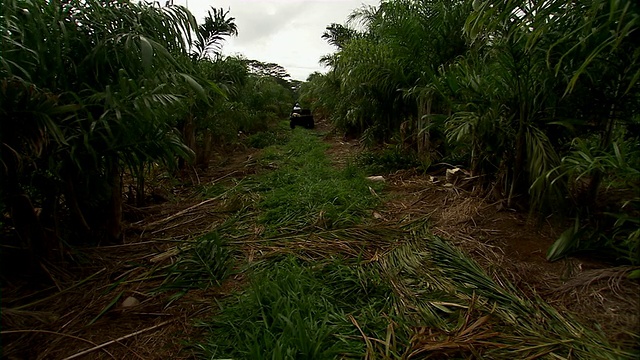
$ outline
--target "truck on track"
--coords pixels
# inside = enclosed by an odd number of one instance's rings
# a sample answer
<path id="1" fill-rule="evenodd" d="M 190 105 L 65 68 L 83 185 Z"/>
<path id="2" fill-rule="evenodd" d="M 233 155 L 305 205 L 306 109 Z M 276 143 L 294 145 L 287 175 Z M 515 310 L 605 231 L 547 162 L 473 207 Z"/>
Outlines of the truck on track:
<path id="1" fill-rule="evenodd" d="M 310 129 L 314 128 L 314 121 L 313 116 L 310 109 L 302 109 L 297 102 L 291 113 L 290 118 L 290 126 L 293 130 L 297 126 L 301 126 L 305 128 Z"/>

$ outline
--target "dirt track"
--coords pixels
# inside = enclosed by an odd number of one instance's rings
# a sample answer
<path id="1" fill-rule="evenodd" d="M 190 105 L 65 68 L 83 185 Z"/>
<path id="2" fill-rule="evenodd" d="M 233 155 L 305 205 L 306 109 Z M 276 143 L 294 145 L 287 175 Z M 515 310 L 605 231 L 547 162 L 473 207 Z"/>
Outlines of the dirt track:
<path id="1" fill-rule="evenodd" d="M 255 149 L 234 150 L 231 154 L 219 154 L 206 172 L 186 173 L 185 180 L 193 185 L 170 188 L 159 181 L 158 186 L 171 194 L 171 201 L 140 208 L 128 207 L 129 229 L 124 245 L 87 249 L 74 255 L 74 260 L 84 264 L 77 268 L 65 268 L 49 263 L 47 269 L 56 286 L 43 290 L 18 281 L 3 290 L 3 330 L 32 329 L 21 333 L 2 333 L 4 353 L 20 354 L 9 358 L 63 358 L 79 353 L 78 349 L 97 348 L 83 358 L 116 358 L 167 359 L 192 358 L 193 354 L 183 344 L 186 339 L 193 341 L 203 335 L 203 330 L 194 327 L 191 320 L 214 313 L 212 297 L 223 297 L 240 289 L 245 281 L 242 274 L 233 275 L 219 287 L 193 291 L 167 306 L 167 294 L 150 294 L 162 281 L 149 270 L 156 264 L 170 263 L 176 251 L 176 240 L 190 238 L 222 223 L 234 211 L 252 199 L 245 198 L 201 200 L 198 184 L 213 183 L 230 184 L 250 174 L 270 170 L 257 162 L 260 152 Z M 634 342 L 625 332 L 637 332 L 639 282 L 624 278 L 625 268 L 611 268 L 607 264 L 586 258 L 571 258 L 552 263 L 546 262 L 545 253 L 559 232 L 547 223 L 540 224 L 530 221 L 526 215 L 487 201 L 463 189 L 434 182 L 430 176 L 407 170 L 390 174 L 378 174 L 385 177 L 384 205 L 374 211 L 373 218 L 381 224 L 396 225 L 427 218 L 434 234 L 451 240 L 483 266 L 488 273 L 505 276 L 526 293 L 536 292 L 562 312 L 571 312 L 588 324 L 599 323 L 612 341 Z M 361 150 L 357 143 L 329 134 L 324 138 L 331 146 L 327 153 L 338 167 Z M 128 296 L 135 296 L 141 303 L 133 308 L 122 308 L 117 305 Z M 5 311 L 47 296 L 51 296 L 46 301 L 13 311 Z M 252 258 L 257 250 L 244 246 L 247 253 L 240 257 Z M 111 284 L 126 278 L 114 291 Z M 327 131 L 320 123 L 320 131 Z"/>

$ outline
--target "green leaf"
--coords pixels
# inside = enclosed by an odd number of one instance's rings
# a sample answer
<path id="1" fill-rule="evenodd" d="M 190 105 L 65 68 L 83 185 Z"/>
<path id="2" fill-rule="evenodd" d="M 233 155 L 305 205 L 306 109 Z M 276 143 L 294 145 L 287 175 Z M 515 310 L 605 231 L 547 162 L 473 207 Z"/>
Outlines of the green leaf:
<path id="1" fill-rule="evenodd" d="M 148 39 L 147 40 L 144 36 L 140 36 L 141 53 L 142 63 L 145 70 L 145 71 L 149 71 L 151 69 L 153 58 L 153 48 L 151 44 Z"/>
<path id="2" fill-rule="evenodd" d="M 204 88 L 194 79 L 189 75 L 184 73 L 180 73 L 180 74 L 187 82 L 190 86 L 202 99 L 206 100 L 207 98 Z"/>
<path id="3" fill-rule="evenodd" d="M 546 258 L 550 261 L 555 261 L 567 255 L 570 251 L 575 250 L 581 234 L 579 220 L 578 216 L 576 218 L 574 226 L 564 231 L 560 236 L 548 250 Z"/>
<path id="4" fill-rule="evenodd" d="M 107 312 L 117 303 L 122 296 L 124 292 L 125 291 L 121 291 L 108 305 L 103 308 L 101 312 L 87 324 L 87 326 L 91 325 L 94 323 Z"/>

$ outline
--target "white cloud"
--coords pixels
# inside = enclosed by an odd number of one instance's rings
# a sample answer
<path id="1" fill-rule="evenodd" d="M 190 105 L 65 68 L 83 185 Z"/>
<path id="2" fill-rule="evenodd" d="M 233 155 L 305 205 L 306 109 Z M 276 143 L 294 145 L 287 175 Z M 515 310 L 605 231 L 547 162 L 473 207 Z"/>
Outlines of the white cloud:
<path id="1" fill-rule="evenodd" d="M 380 0 L 264 0 L 219 0 L 215 1 L 199 0 L 174 0 L 175 4 L 186 5 L 200 23 L 211 7 L 217 8 L 230 9 L 229 16 L 234 17 L 240 36 L 226 40 L 223 49 L 224 54 L 242 54 L 248 58 L 266 62 L 273 62 L 285 67 L 294 79 L 305 80 L 310 73 L 323 70 L 318 62 L 320 57 L 336 50 L 320 38 L 326 27 L 332 23 L 344 23 L 351 11 L 363 5 L 377 5 Z"/>

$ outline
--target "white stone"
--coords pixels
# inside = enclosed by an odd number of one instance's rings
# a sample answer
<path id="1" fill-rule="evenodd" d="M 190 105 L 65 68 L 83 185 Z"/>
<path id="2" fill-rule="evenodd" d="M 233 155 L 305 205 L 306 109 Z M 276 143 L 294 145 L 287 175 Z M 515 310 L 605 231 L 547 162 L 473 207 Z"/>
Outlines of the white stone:
<path id="1" fill-rule="evenodd" d="M 367 179 L 371 181 L 384 182 L 385 180 L 383 176 L 370 176 L 365 179 Z"/>
<path id="2" fill-rule="evenodd" d="M 123 301 L 122 306 L 123 308 L 136 306 L 141 303 L 140 302 L 139 300 L 132 296 L 129 296 Z"/>

